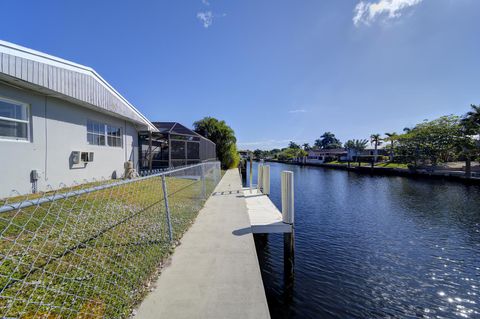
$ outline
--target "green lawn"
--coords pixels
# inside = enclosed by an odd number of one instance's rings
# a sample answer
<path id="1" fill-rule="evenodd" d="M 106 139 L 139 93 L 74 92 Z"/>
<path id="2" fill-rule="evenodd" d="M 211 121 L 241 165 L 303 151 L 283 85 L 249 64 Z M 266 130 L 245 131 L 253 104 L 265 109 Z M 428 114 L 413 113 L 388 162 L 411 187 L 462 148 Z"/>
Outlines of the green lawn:
<path id="1" fill-rule="evenodd" d="M 395 168 L 408 169 L 408 164 L 385 162 L 387 163 L 379 163 L 375 164 L 375 167 L 388 168 Z M 344 165 L 344 166 L 348 165 L 347 162 L 346 162 L 333 161 L 325 164 Z M 361 166 L 364 167 L 371 167 L 371 163 L 369 162 L 361 162 Z M 351 162 L 350 165 L 352 167 L 356 167 L 358 166 L 358 162 Z"/>
<path id="2" fill-rule="evenodd" d="M 396 163 L 395 163 L 388 162 L 386 163 L 377 164 L 376 167 L 393 168 L 409 169 L 408 168 L 408 164 Z"/>
<path id="3" fill-rule="evenodd" d="M 0 266 L 0 317 L 25 318 L 127 318 L 133 306 L 141 300 L 147 289 L 146 285 L 155 275 L 159 265 L 171 254 L 173 246 L 169 241 L 162 187 L 160 176 L 115 187 L 12 212 L 0 214 L 0 252 L 2 259 Z M 174 239 L 179 240 L 192 223 L 205 201 L 202 197 L 202 182 L 197 180 L 169 177 L 167 183 Z M 207 195 L 213 191 L 214 183 L 208 180 Z M 26 197 L 8 201 L 29 200 L 40 195 Z"/>

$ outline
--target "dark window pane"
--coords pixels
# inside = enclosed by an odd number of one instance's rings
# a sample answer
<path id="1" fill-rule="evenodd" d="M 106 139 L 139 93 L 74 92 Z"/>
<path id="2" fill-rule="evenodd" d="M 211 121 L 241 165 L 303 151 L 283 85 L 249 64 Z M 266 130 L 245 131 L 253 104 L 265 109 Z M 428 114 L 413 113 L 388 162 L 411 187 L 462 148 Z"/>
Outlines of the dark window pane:
<path id="1" fill-rule="evenodd" d="M 99 144 L 97 145 L 106 145 L 105 140 L 105 136 L 103 135 L 99 135 Z"/>
<path id="2" fill-rule="evenodd" d="M 94 138 L 93 134 L 88 133 L 87 136 L 87 142 L 90 144 L 94 144 Z"/>
<path id="3" fill-rule="evenodd" d="M 87 123 L 87 132 L 93 133 L 94 131 L 94 123 L 92 121 L 88 120 Z"/>
<path id="4" fill-rule="evenodd" d="M 26 123 L 21 123 L 8 121 L 4 120 L 0 120 L 0 136 L 10 138 L 27 139 L 27 129 L 28 127 Z"/>
<path id="5" fill-rule="evenodd" d="M 28 120 L 27 111 L 27 107 L 23 105 L 15 104 L 0 100 L 0 116 L 3 117 L 9 118 L 26 121 Z"/>

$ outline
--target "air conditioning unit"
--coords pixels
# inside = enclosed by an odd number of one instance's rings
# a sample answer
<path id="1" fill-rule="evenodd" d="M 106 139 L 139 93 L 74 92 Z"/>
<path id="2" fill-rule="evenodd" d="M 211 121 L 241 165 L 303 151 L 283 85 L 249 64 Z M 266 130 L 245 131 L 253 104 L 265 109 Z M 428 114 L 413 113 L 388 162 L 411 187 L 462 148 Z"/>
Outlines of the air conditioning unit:
<path id="1" fill-rule="evenodd" d="M 72 160 L 72 163 L 75 164 L 80 164 L 81 156 L 81 152 L 79 151 L 73 151 L 71 156 Z"/>
<path id="2" fill-rule="evenodd" d="M 94 158 L 94 152 L 82 152 L 81 155 L 81 160 L 84 162 L 93 162 Z"/>

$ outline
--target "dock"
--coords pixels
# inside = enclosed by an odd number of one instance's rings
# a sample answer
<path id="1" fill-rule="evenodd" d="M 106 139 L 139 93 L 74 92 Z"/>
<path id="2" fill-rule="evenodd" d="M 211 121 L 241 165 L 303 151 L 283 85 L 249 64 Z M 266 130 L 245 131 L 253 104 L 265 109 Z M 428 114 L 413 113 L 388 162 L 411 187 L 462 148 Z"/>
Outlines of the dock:
<path id="1" fill-rule="evenodd" d="M 256 252 L 252 231 L 247 205 L 248 200 L 250 207 L 257 207 L 256 203 L 264 204 L 263 200 L 253 202 L 254 197 L 244 197 L 240 176 L 237 169 L 228 170 L 199 214 L 195 222 L 183 237 L 180 245 L 175 250 L 170 263 L 160 275 L 152 290 L 138 308 L 135 317 L 140 319 L 179 318 L 270 318 L 269 312 Z"/>
<path id="2" fill-rule="evenodd" d="M 256 188 L 251 189 L 249 188 L 244 188 L 243 191 L 245 198 L 248 214 L 250 221 L 252 232 L 258 234 L 265 233 L 291 233 L 293 229 L 292 225 L 283 222 L 282 214 L 272 202 L 268 196 Z"/>

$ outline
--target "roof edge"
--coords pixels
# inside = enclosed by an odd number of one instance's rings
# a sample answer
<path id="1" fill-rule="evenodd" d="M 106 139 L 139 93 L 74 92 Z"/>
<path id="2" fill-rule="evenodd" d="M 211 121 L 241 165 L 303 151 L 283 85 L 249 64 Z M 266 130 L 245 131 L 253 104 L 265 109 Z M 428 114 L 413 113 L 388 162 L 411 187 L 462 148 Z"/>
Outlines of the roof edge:
<path id="1" fill-rule="evenodd" d="M 115 95 L 130 108 L 141 118 L 143 119 L 148 127 L 154 131 L 157 130 L 155 126 L 134 106 L 116 90 L 92 68 L 87 66 L 54 56 L 35 50 L 2 40 L 0 40 L 0 48 L 0 52 L 17 56 L 42 63 L 48 64 L 70 70 L 93 76 L 98 82 L 114 95 Z"/>

